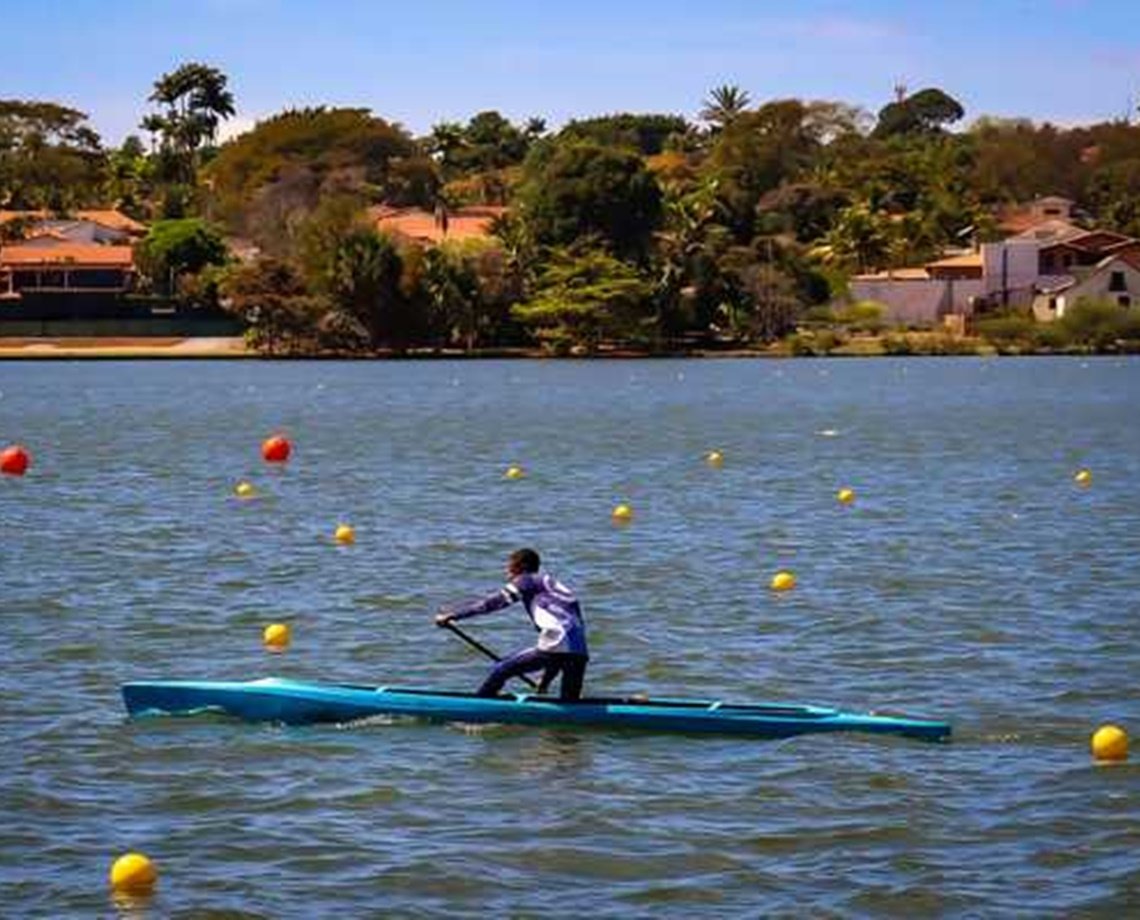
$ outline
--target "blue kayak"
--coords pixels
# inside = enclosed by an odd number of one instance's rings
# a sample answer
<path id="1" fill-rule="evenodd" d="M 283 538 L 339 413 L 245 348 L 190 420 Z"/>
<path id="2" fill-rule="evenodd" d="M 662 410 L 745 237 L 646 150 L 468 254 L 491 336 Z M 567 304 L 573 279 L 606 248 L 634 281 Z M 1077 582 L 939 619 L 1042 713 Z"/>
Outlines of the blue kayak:
<path id="1" fill-rule="evenodd" d="M 251 681 L 143 681 L 124 684 L 121 690 L 130 716 L 189 715 L 207 712 L 221 713 L 251 721 L 292 724 L 345 723 L 377 716 L 409 717 L 439 722 L 588 726 L 687 733 L 705 733 L 777 738 L 815 732 L 859 732 L 896 735 L 934 741 L 947 740 L 951 733 L 950 723 L 898 716 L 856 713 L 809 705 L 737 704 L 713 700 L 627 698 L 587 698 L 566 703 L 555 697 L 519 693 L 489 699 L 468 693 L 403 688 L 344 685 L 269 678 Z"/>

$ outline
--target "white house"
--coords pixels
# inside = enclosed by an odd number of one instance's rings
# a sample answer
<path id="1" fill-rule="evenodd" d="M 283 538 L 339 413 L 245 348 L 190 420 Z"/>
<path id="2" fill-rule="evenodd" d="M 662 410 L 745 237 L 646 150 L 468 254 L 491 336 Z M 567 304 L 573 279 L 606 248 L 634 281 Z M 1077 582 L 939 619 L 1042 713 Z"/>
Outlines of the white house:
<path id="1" fill-rule="evenodd" d="M 1102 275 L 1101 268 L 1112 258 L 1121 259 L 1134 270 L 1140 267 L 1140 240 L 1106 230 L 1090 230 L 1072 223 L 1073 202 L 1054 196 L 1039 199 L 1009 216 L 1000 226 L 1012 235 L 1000 242 L 982 244 L 977 251 L 961 252 L 917 267 L 854 276 L 849 287 L 853 299 L 880 302 L 885 308 L 885 320 L 898 324 L 935 326 L 942 323 L 947 315 L 971 316 L 979 310 L 1030 309 L 1039 319 L 1048 320 L 1063 315 L 1065 303 L 1073 304 L 1079 297 L 1112 297 L 1124 305 L 1137 304 L 1137 293 L 1131 286 L 1129 270 L 1119 268 Z"/>
<path id="2" fill-rule="evenodd" d="M 903 269 L 855 276 L 848 285 L 853 299 L 877 301 L 886 308 L 885 318 L 889 323 L 932 326 L 943 323 L 943 317 L 952 314 L 971 316 L 977 303 L 982 301 L 1001 306 L 1028 306 L 1033 298 L 1039 278 L 1039 241 L 1015 238 L 1003 242 L 982 244 L 980 252 L 960 253 L 928 263 L 923 268 Z"/>
<path id="3" fill-rule="evenodd" d="M 1066 310 L 1083 298 L 1114 302 L 1123 308 L 1134 308 L 1140 306 L 1140 260 L 1130 256 L 1108 256 L 1081 277 L 1069 277 L 1056 280 L 1054 284 L 1041 286 L 1040 292 L 1033 300 L 1033 312 L 1036 319 L 1046 322 L 1062 318 Z"/>

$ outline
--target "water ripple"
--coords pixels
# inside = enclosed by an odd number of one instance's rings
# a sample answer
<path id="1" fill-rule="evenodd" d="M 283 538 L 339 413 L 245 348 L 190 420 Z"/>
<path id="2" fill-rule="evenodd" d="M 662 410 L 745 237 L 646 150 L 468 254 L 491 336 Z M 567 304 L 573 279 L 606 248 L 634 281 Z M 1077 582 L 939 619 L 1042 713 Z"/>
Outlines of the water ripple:
<path id="1" fill-rule="evenodd" d="M 937 361 L 552 363 L 0 363 L 0 434 L 30 445 L 37 464 L 23 480 L 0 476 L 2 641 L 0 645 L 0 904 L 4 916 L 228 917 L 399 916 L 1129 916 L 1140 903 L 1140 767 L 1091 765 L 1087 736 L 1102 721 L 1139 725 L 1140 431 L 1133 419 L 1140 361 L 947 359 Z M 583 595 L 594 654 L 587 680 L 599 691 L 816 702 L 952 718 L 955 742 L 934 747 L 871 737 L 806 737 L 773 742 L 369 720 L 344 727 L 247 726 L 219 717 L 127 723 L 117 686 L 136 677 L 279 677 L 474 687 L 487 665 L 431 624 L 438 605 L 497 587 L 506 551 L 530 543 Z M 110 859 L 137 847 L 158 861 L 163 878 L 151 899 L 109 898 L 104 885 Z M 529 639 L 523 616 L 514 611 L 472 625 L 490 646 L 506 651 Z M 283 470 L 262 466 L 258 439 L 280 429 L 295 438 L 295 459 Z M 271 621 L 289 621 L 296 637 L 288 655 L 266 655 L 260 630 Z M 799 587 L 780 597 L 766 587 L 776 569 L 794 569 Z M 356 546 L 335 547 L 330 534 L 341 520 L 357 528 Z M 608 513 L 620 501 L 636 509 L 632 526 L 615 528 Z M 1078 465 L 1094 469 L 1094 486 L 1081 490 L 1070 479 Z M 255 483 L 258 501 L 233 498 L 238 480 Z M 701 460 L 714 446 L 726 455 L 719 471 Z M 527 479 L 503 480 L 508 464 L 523 464 Z M 841 486 L 857 491 L 851 507 L 834 500 Z"/>

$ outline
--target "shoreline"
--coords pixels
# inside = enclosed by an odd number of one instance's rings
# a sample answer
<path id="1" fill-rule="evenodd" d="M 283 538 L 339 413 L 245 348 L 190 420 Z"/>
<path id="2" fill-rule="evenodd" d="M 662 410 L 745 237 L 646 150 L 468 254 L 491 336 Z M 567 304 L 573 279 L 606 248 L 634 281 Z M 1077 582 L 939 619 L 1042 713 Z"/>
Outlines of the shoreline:
<path id="1" fill-rule="evenodd" d="M 543 359 L 573 360 L 731 357 L 736 358 L 782 356 L 769 349 L 728 348 L 721 350 L 697 349 L 657 352 L 618 348 L 608 349 L 589 355 L 553 355 L 540 348 L 486 348 L 470 351 L 448 348 L 413 348 L 401 353 L 387 350 L 363 354 L 329 353 L 297 354 L 265 354 L 249 348 L 242 337 L 0 337 L 0 360 L 74 359 L 172 359 L 201 358 L 287 361 L 298 360 L 366 360 Z"/>
<path id="2" fill-rule="evenodd" d="M 963 341 L 964 348 L 949 350 L 929 350 L 919 347 L 903 354 L 884 349 L 882 340 L 864 339 L 858 347 L 839 347 L 824 353 L 798 352 L 785 341 L 762 348 L 693 349 L 655 352 L 628 348 L 609 348 L 590 354 L 555 355 L 540 348 L 489 348 L 467 351 L 460 349 L 414 348 L 404 352 L 383 351 L 366 354 L 305 354 L 269 355 L 250 349 L 242 337 L 0 337 L 0 360 L 164 360 L 205 359 L 282 361 L 319 360 L 491 360 L 496 359 L 595 360 L 714 359 L 720 358 L 757 359 L 921 357 L 1059 357 L 1119 356 L 1133 352 L 1127 349 L 1103 352 L 1079 350 L 1001 350 L 982 340 Z"/>

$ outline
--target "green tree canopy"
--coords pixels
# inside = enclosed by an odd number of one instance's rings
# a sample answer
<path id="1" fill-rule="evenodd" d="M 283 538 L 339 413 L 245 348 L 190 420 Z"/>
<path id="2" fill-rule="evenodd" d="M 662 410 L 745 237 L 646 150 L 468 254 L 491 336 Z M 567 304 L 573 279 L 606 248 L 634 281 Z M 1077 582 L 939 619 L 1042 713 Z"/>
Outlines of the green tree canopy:
<path id="1" fill-rule="evenodd" d="M 15 209 L 32 209 L 45 208 L 57 211 L 98 203 L 106 170 L 106 158 L 99 136 L 87 123 L 87 114 L 52 102 L 0 99 L 0 206 Z"/>
<path id="2" fill-rule="evenodd" d="M 421 333 L 412 305 L 402 286 L 403 258 L 390 237 L 378 234 L 368 222 L 357 198 L 341 195 L 327 199 L 299 226 L 295 255 L 308 289 L 327 298 L 334 309 L 363 327 L 372 346 L 390 345 L 402 347 Z"/>
<path id="3" fill-rule="evenodd" d="M 691 127 L 684 117 L 670 114 L 641 114 L 623 113 L 570 121 L 559 134 L 559 138 L 565 141 L 582 141 L 597 145 L 623 148 L 648 156 L 659 154 L 664 150 L 671 137 L 682 137 L 690 131 Z"/>
<path id="4" fill-rule="evenodd" d="M 890 103 L 880 110 L 875 131 L 875 136 L 884 137 L 907 134 L 927 134 L 940 132 L 945 126 L 961 119 L 966 113 L 959 102 L 938 88 L 927 88 L 901 100 Z"/>
<path id="5" fill-rule="evenodd" d="M 620 257 L 639 257 L 645 254 L 662 215 L 662 194 L 659 185 L 638 155 L 607 147 L 583 143 L 554 143 L 528 160 L 528 176 L 519 196 L 521 207 L 535 239 L 545 245 L 567 245 L 592 236 L 599 239 Z"/>
<path id="6" fill-rule="evenodd" d="M 320 108 L 287 111 L 268 119 L 223 146 L 205 171 L 220 215 L 234 229 L 261 241 L 267 237 L 280 237 L 292 221 L 314 209 L 323 196 L 350 192 L 368 201 L 381 201 L 406 193 L 409 188 L 420 188 L 410 179 L 412 162 L 422 158 L 410 136 L 399 126 L 376 117 L 366 108 Z M 280 240 L 268 239 L 271 248 Z"/>
<path id="7" fill-rule="evenodd" d="M 165 179 L 191 184 L 195 181 L 199 152 L 204 145 L 214 145 L 220 122 L 233 116 L 236 112 L 233 95 L 227 88 L 228 78 L 220 69 L 191 61 L 155 80 L 154 89 L 148 100 L 160 106 L 161 110 L 145 117 L 140 126 L 145 130 L 161 137 L 162 151 L 167 165 Z"/>
<path id="8" fill-rule="evenodd" d="M 539 279 L 535 294 L 529 301 L 514 308 L 516 318 L 535 330 L 540 339 L 559 345 L 580 345 L 592 350 L 604 339 L 636 340 L 643 341 L 654 334 L 650 328 L 652 287 L 635 268 L 602 250 L 586 246 L 558 247 L 552 250 Z"/>
<path id="9" fill-rule="evenodd" d="M 316 338 L 319 321 L 329 306 L 320 298 L 310 295 L 301 277 L 289 264 L 270 258 L 262 258 L 253 263 L 235 266 L 228 270 L 221 284 L 222 305 L 229 311 L 249 324 L 248 338 L 252 345 L 267 354 L 290 353 L 310 347 Z"/>
<path id="10" fill-rule="evenodd" d="M 426 142 L 429 150 L 438 157 L 443 168 L 451 173 L 476 172 L 497 169 L 521 163 L 528 151 L 531 139 L 525 128 L 516 127 L 497 111 L 484 111 L 473 116 L 466 126 L 445 122 L 435 126 Z"/>
<path id="11" fill-rule="evenodd" d="M 733 230 L 741 241 L 750 239 L 755 229 L 756 210 L 762 197 L 784 182 L 793 180 L 809 166 L 821 143 L 814 130 L 809 108 L 799 100 L 776 100 L 737 117 L 721 131 L 703 168 L 704 178 L 716 182 Z"/>
<path id="12" fill-rule="evenodd" d="M 140 271 L 149 281 L 153 289 L 170 295 L 176 291 L 178 277 L 197 273 L 209 265 L 221 265 L 226 262 L 228 254 L 224 239 L 218 230 L 202 219 L 189 218 L 155 222 L 136 248 L 135 259 Z"/>

